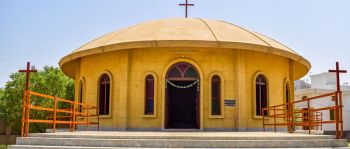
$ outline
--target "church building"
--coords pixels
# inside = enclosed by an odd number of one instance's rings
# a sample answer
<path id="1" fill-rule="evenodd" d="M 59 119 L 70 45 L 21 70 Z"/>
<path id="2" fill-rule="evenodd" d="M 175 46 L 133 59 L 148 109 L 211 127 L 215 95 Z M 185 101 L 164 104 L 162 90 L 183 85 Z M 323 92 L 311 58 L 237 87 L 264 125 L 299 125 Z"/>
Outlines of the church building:
<path id="1" fill-rule="evenodd" d="M 100 128 L 107 130 L 153 130 L 151 131 L 178 129 L 218 130 L 227 131 L 239 131 L 262 130 L 262 116 L 268 113 L 262 113 L 261 109 L 268 106 L 285 103 L 294 100 L 294 81 L 307 74 L 311 66 L 309 61 L 291 49 L 275 40 L 261 34 L 224 21 L 196 18 L 172 18 L 145 22 L 109 33 L 82 46 L 60 60 L 59 65 L 64 73 L 75 80 L 76 101 L 98 106 L 96 111 L 100 116 Z"/>

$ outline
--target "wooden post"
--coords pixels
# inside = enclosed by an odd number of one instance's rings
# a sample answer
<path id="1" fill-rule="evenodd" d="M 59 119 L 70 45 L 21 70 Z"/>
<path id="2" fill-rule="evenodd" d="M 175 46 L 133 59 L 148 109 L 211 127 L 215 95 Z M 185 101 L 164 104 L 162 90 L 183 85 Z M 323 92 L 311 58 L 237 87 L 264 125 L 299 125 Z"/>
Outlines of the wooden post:
<path id="1" fill-rule="evenodd" d="M 30 112 L 31 100 L 30 102 L 31 97 L 31 93 L 28 89 L 28 92 L 26 106 L 26 116 L 25 120 L 26 118 L 25 122 L 26 120 L 25 131 L 25 137 L 28 137 L 29 129 L 29 122 L 30 124 L 29 120 L 30 116 Z"/>
<path id="2" fill-rule="evenodd" d="M 290 103 L 291 107 L 290 110 L 291 108 L 291 113 L 290 111 L 291 115 L 291 133 L 295 132 L 294 131 L 294 127 L 295 129 L 294 124 L 294 110 L 293 106 L 294 108 L 293 103 Z M 293 102 L 294 102 L 294 101 L 293 100 Z"/>
<path id="3" fill-rule="evenodd" d="M 338 96 L 340 95 L 336 94 L 335 98 L 336 96 L 335 105 L 335 110 L 334 108 L 335 114 L 336 128 L 336 138 L 339 139 L 340 138 L 339 135 L 340 137 L 339 130 L 339 110 L 338 105 L 339 107 L 338 102 Z"/>
<path id="4" fill-rule="evenodd" d="M 100 107 L 96 106 L 96 112 L 98 125 L 98 132 L 100 128 L 99 127 L 100 123 L 99 116 L 99 108 Z"/>
<path id="5" fill-rule="evenodd" d="M 100 129 L 99 124 L 100 126 L 99 118 L 99 114 L 97 114 L 97 121 L 98 125 L 97 123 L 98 127 L 98 132 Z"/>
<path id="6" fill-rule="evenodd" d="M 286 116 L 285 114 L 286 118 L 286 124 L 289 134 L 291 132 L 290 123 L 290 106 L 289 102 L 285 104 L 287 105 L 286 108 L 286 114 L 285 112 Z"/>
<path id="7" fill-rule="evenodd" d="M 321 113 L 321 132 L 323 129 L 323 113 Z"/>
<path id="8" fill-rule="evenodd" d="M 310 101 L 311 100 L 307 99 L 308 111 L 308 129 L 310 135 L 311 133 L 311 112 L 310 105 Z"/>
<path id="9" fill-rule="evenodd" d="M 56 117 L 57 111 L 56 113 L 57 103 L 57 98 L 55 95 L 54 100 L 54 105 L 53 118 L 53 132 L 55 132 L 56 126 Z"/>
<path id="10" fill-rule="evenodd" d="M 263 130 L 265 133 L 265 117 L 264 110 L 266 109 L 262 108 L 261 112 L 262 110 L 261 114 L 262 112 L 263 124 Z"/>
<path id="11" fill-rule="evenodd" d="M 318 125 L 319 127 L 318 121 L 319 123 L 319 118 L 318 113 L 315 113 L 315 120 L 314 121 L 316 122 L 315 127 L 316 131 L 318 131 Z"/>
<path id="12" fill-rule="evenodd" d="M 334 70 L 329 70 L 329 72 L 335 72 L 336 74 L 337 91 L 337 95 L 339 95 L 339 97 L 337 99 L 339 100 L 338 105 L 340 107 L 337 107 L 336 112 L 337 113 L 339 114 L 337 125 L 340 125 L 340 135 L 339 133 L 340 138 L 343 138 L 343 126 L 342 109 L 342 96 L 340 86 L 340 76 L 339 78 L 340 73 L 347 73 L 347 71 L 345 70 L 340 70 L 339 67 L 339 62 L 336 62 L 336 69 Z"/>
<path id="13" fill-rule="evenodd" d="M 24 97 L 22 103 L 22 121 L 21 132 L 21 136 L 24 137 L 26 133 L 25 133 L 27 126 L 25 125 L 29 125 L 29 121 L 27 121 L 26 115 L 27 111 L 28 95 L 30 94 L 29 91 L 30 77 L 30 73 L 35 72 L 37 72 L 37 70 L 31 70 L 30 67 L 30 62 L 27 62 L 27 65 L 25 70 L 19 70 L 20 73 L 26 73 L 26 79 L 25 86 Z"/>
<path id="14" fill-rule="evenodd" d="M 274 116 L 274 130 L 276 133 L 276 107 L 273 108 L 274 114 L 273 118 Z"/>
<path id="15" fill-rule="evenodd" d="M 339 96 L 339 104 L 338 102 L 339 106 L 339 117 L 340 131 L 340 138 L 344 138 L 343 125 L 343 119 L 342 110 L 343 112 L 342 107 L 343 109 L 342 100 L 342 91 L 340 91 L 338 92 Z"/>
<path id="16" fill-rule="evenodd" d="M 75 108 L 76 103 L 74 100 L 73 104 L 73 108 L 71 109 L 73 109 L 72 114 L 72 131 L 75 131 L 75 121 L 76 117 Z"/>
<path id="17" fill-rule="evenodd" d="M 89 108 L 87 105 L 86 110 L 86 130 L 88 130 L 89 124 Z"/>
<path id="18" fill-rule="evenodd" d="M 26 122 L 25 121 L 26 102 L 27 99 L 26 99 L 28 92 L 26 89 L 24 92 L 24 97 L 22 103 L 22 118 L 21 133 L 21 137 L 24 137 L 24 130 Z"/>
<path id="19" fill-rule="evenodd" d="M 73 104 L 75 103 L 71 103 L 70 106 L 70 111 L 71 113 L 69 113 L 69 122 L 70 120 L 69 127 L 71 132 L 73 128 L 72 129 L 72 125 L 73 117 L 72 119 L 73 116 L 72 111 L 73 113 Z"/>

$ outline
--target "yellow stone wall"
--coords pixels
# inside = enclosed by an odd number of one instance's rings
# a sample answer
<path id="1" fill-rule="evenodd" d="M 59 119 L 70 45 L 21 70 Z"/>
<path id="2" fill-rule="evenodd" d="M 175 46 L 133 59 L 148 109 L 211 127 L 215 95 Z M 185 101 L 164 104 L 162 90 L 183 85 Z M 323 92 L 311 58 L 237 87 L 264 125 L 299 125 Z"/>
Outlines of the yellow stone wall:
<path id="1" fill-rule="evenodd" d="M 291 65 L 292 61 L 284 57 L 258 52 L 234 49 L 196 48 L 148 48 L 146 49 L 137 49 L 114 51 L 101 54 L 92 55 L 81 58 L 76 74 L 76 90 L 78 90 L 80 80 L 83 80 L 84 84 L 83 102 L 96 105 L 98 97 L 98 79 L 101 74 L 106 73 L 110 75 L 111 79 L 111 111 L 109 116 L 102 116 L 100 122 L 102 127 L 110 127 L 123 129 L 144 128 L 164 128 L 164 108 L 165 76 L 169 67 L 178 62 L 187 62 L 195 66 L 200 74 L 200 114 L 201 128 L 207 129 L 214 128 L 227 128 L 231 129 L 262 128 L 262 119 L 254 116 L 254 84 L 255 76 L 259 73 L 265 75 L 268 81 L 269 106 L 284 103 L 284 88 L 286 80 L 292 79 Z M 210 78 L 215 74 L 219 75 L 222 80 L 222 107 L 223 111 L 221 116 L 214 116 L 210 115 Z M 144 85 L 146 74 L 154 74 L 156 79 L 155 86 L 155 114 L 150 116 L 148 115 L 143 115 L 144 107 Z M 236 99 L 237 107 L 223 107 L 223 99 Z M 293 80 L 290 80 L 291 86 L 293 86 Z M 78 97 L 78 91 L 75 96 Z"/>

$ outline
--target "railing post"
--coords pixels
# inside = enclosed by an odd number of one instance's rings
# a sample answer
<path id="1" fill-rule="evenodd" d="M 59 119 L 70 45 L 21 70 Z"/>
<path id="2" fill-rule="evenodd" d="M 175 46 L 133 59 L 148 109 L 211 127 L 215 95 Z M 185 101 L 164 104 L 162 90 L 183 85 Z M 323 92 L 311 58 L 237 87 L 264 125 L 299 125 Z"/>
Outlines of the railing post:
<path id="1" fill-rule="evenodd" d="M 99 117 L 99 113 L 97 113 L 97 121 L 98 125 L 97 123 L 98 127 L 98 132 L 100 130 L 100 126 Z"/>
<path id="2" fill-rule="evenodd" d="M 293 133 L 295 128 L 294 125 L 294 108 L 293 104 L 295 103 L 290 103 L 291 107 L 290 107 L 291 121 L 291 132 Z"/>
<path id="3" fill-rule="evenodd" d="M 323 113 L 321 113 L 321 132 L 323 129 Z"/>
<path id="4" fill-rule="evenodd" d="M 339 135 L 340 137 L 339 130 L 339 109 L 338 105 L 339 107 L 338 100 L 339 96 L 338 98 L 339 95 L 337 91 L 335 97 L 336 97 L 335 102 L 335 110 L 334 108 L 335 114 L 336 128 L 336 138 L 339 139 L 340 138 Z"/>
<path id="5" fill-rule="evenodd" d="M 286 110 L 285 114 L 286 118 L 286 123 L 287 129 L 289 133 L 291 132 L 290 123 L 290 114 L 289 116 L 290 112 L 290 107 L 289 103 L 290 102 L 286 103 L 286 108 L 285 112 Z"/>
<path id="6" fill-rule="evenodd" d="M 75 131 L 75 120 L 76 116 L 75 109 L 76 102 L 74 100 L 73 102 L 73 106 L 72 110 L 73 108 L 72 115 L 72 131 Z"/>
<path id="7" fill-rule="evenodd" d="M 339 101 L 339 116 L 340 130 L 340 137 L 341 139 L 344 138 L 343 126 L 343 122 L 342 107 L 343 109 L 342 100 L 342 91 L 340 91 L 338 92 L 339 96 L 339 99 L 338 97 Z"/>
<path id="8" fill-rule="evenodd" d="M 274 116 L 274 130 L 276 133 L 276 107 L 273 108 L 274 113 L 273 118 Z"/>
<path id="9" fill-rule="evenodd" d="M 87 104 L 86 107 L 87 105 L 86 110 L 86 130 L 88 130 L 89 124 L 89 108 Z"/>
<path id="10" fill-rule="evenodd" d="M 31 92 L 28 90 L 27 100 L 26 105 L 26 116 L 25 120 L 26 118 L 25 122 L 26 120 L 25 132 L 25 136 L 28 137 L 29 129 L 29 124 L 30 112 L 31 100 L 30 102 L 31 98 L 30 100 L 31 96 Z"/>
<path id="11" fill-rule="evenodd" d="M 308 111 L 308 129 L 310 135 L 311 133 L 311 112 L 310 105 L 310 101 L 311 100 L 307 99 Z"/>
<path id="12" fill-rule="evenodd" d="M 24 92 L 24 96 L 22 102 L 22 118 L 21 133 L 21 137 L 24 137 L 24 131 L 25 125 L 25 121 L 26 107 L 26 101 L 27 99 L 26 98 L 28 93 L 27 92 L 29 91 L 25 90 Z"/>
<path id="13" fill-rule="evenodd" d="M 316 115 L 314 116 L 316 116 L 315 120 L 316 124 L 315 122 L 315 127 L 316 131 L 318 131 L 319 123 L 318 125 L 319 119 L 318 113 L 316 113 Z"/>
<path id="14" fill-rule="evenodd" d="M 265 113 L 264 115 L 265 108 L 261 108 L 263 109 L 260 111 L 262 111 L 263 125 L 263 130 L 265 133 Z"/>
<path id="15" fill-rule="evenodd" d="M 98 128 L 98 132 L 100 128 L 99 127 L 100 122 L 99 117 L 99 108 L 100 107 L 96 106 L 96 112 L 97 118 Z"/>
<path id="16" fill-rule="evenodd" d="M 53 132 L 55 132 L 56 126 L 56 118 L 57 110 L 56 112 L 57 104 L 57 98 L 55 95 L 54 100 L 54 105 L 53 118 Z"/>
<path id="17" fill-rule="evenodd" d="M 70 103 L 70 108 L 69 106 L 70 112 L 69 114 L 68 112 L 69 116 L 69 130 L 71 133 L 72 129 L 72 103 Z"/>

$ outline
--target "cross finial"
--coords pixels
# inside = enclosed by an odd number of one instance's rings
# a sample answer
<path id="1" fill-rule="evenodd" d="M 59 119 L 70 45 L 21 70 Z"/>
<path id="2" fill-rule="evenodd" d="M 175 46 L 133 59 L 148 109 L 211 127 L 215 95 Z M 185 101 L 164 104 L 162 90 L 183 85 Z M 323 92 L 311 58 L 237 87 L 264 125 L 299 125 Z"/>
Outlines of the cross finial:
<path id="1" fill-rule="evenodd" d="M 188 6 L 194 6 L 194 4 L 190 4 L 189 5 L 188 0 L 186 0 L 186 3 L 184 4 L 179 4 L 179 6 L 185 6 L 185 16 L 187 19 L 188 15 Z"/>
<path id="2" fill-rule="evenodd" d="M 339 64 L 340 63 L 336 62 L 336 69 L 334 70 L 329 70 L 329 72 L 335 72 L 336 74 L 337 87 L 337 91 L 340 91 L 340 81 L 339 74 L 342 73 L 347 73 L 347 71 L 345 70 L 339 70 Z"/>
<path id="3" fill-rule="evenodd" d="M 342 100 L 342 96 L 340 88 L 340 81 L 339 74 L 342 73 L 347 73 L 347 71 L 345 70 L 340 70 L 339 68 L 339 64 L 340 63 L 336 62 L 336 69 L 334 70 L 329 70 L 329 72 L 335 72 L 336 74 L 337 91 L 337 95 L 338 97 L 335 101 L 336 107 L 337 105 L 336 112 L 336 131 L 337 129 L 336 134 L 337 138 L 342 138 L 344 137 L 343 126 L 343 112 L 342 108 L 343 108 Z M 337 131 L 339 130 L 338 128 L 340 127 L 340 132 Z"/>
<path id="4" fill-rule="evenodd" d="M 27 62 L 27 68 L 24 70 L 19 70 L 20 73 L 26 73 L 26 90 L 29 90 L 29 86 L 30 74 L 32 72 L 37 72 L 37 70 L 31 70 L 30 67 L 30 62 Z"/>

